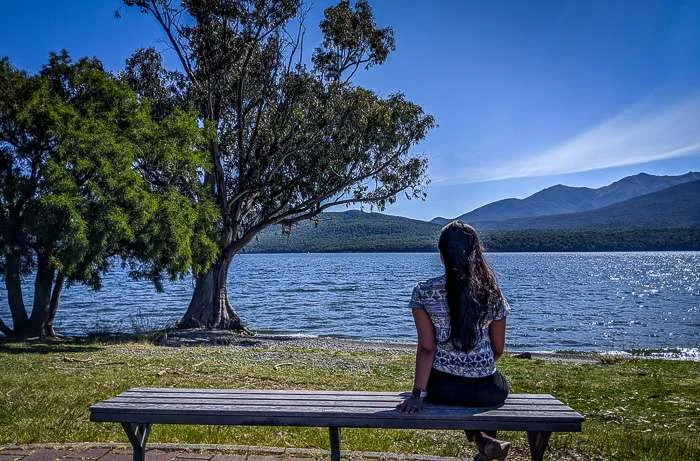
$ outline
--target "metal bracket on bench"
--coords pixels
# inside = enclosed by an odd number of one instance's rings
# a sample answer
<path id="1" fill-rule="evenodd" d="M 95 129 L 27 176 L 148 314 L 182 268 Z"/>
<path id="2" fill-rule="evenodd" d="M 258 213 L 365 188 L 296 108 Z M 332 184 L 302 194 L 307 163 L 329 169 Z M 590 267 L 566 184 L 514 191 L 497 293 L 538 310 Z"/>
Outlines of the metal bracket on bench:
<path id="1" fill-rule="evenodd" d="M 551 436 L 551 432 L 528 431 L 527 433 L 529 445 L 531 456 L 532 461 L 543 461 L 544 457 L 544 453 L 547 447 L 549 440 Z"/>
<path id="2" fill-rule="evenodd" d="M 133 448 L 133 461 L 145 461 L 145 449 L 152 425 L 143 423 L 139 424 L 135 423 L 124 423 L 123 421 L 122 425 Z"/>
<path id="3" fill-rule="evenodd" d="M 340 461 L 341 457 L 340 456 L 340 428 L 335 426 L 330 426 L 329 429 L 330 444 L 331 456 L 331 461 Z"/>

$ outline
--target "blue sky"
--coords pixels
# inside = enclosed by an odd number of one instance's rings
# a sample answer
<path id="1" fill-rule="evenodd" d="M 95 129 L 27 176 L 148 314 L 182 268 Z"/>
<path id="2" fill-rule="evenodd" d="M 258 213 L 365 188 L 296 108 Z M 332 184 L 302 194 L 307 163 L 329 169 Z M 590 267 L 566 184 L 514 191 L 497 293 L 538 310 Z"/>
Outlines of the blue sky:
<path id="1" fill-rule="evenodd" d="M 431 184 L 426 202 L 402 200 L 385 210 L 389 213 L 424 219 L 440 216 L 453 217 L 489 202 L 508 197 L 523 197 L 554 184 L 597 187 L 642 171 L 654 174 L 677 174 L 700 169 L 700 1 L 493 1 L 485 2 L 445 0 L 433 2 L 401 0 L 370 0 L 379 24 L 393 26 L 398 48 L 385 65 L 361 74 L 357 82 L 385 95 L 401 90 L 435 117 L 439 125 L 415 151 L 429 157 Z M 119 70 L 128 56 L 139 47 L 153 46 L 169 53 L 153 20 L 122 7 L 122 19 L 116 19 L 113 12 L 122 4 L 116 0 L 27 0 L 4 3 L 0 23 L 0 56 L 8 56 L 14 65 L 36 72 L 46 61 L 49 51 L 65 48 L 74 56 L 98 56 L 111 70 Z M 333 2 L 316 0 L 308 17 L 306 43 L 311 49 L 320 39 L 317 26 L 324 7 Z"/>

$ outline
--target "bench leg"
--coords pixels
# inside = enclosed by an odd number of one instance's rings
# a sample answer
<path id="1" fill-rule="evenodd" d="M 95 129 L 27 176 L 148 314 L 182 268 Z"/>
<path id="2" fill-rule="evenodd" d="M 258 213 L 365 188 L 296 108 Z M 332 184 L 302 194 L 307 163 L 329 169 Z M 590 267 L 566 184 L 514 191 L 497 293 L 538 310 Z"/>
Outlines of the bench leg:
<path id="1" fill-rule="evenodd" d="M 549 440 L 551 436 L 551 432 L 546 432 L 528 431 L 528 440 L 530 451 L 532 461 L 543 461 L 545 451 L 547 447 Z"/>
<path id="2" fill-rule="evenodd" d="M 151 424 L 121 423 L 133 448 L 133 461 L 145 461 L 145 450 L 148 438 L 151 428 Z"/>
<path id="3" fill-rule="evenodd" d="M 340 428 L 335 426 L 330 426 L 329 429 L 330 444 L 331 456 L 331 461 L 340 461 L 341 457 L 340 456 Z"/>

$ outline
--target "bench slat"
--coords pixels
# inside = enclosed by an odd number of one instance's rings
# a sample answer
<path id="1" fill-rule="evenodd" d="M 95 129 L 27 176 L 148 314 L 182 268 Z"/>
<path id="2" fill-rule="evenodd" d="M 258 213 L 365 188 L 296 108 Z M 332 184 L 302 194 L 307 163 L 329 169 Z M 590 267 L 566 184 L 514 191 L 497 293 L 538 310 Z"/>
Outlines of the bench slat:
<path id="1" fill-rule="evenodd" d="M 430 419 L 416 415 L 408 417 L 389 417 L 366 416 L 356 417 L 334 414 L 322 415 L 312 418 L 287 417 L 283 415 L 277 416 L 261 416 L 257 414 L 232 416 L 202 413 L 185 415 L 179 414 L 134 412 L 130 413 L 119 412 L 111 413 L 93 413 L 91 417 L 92 421 L 113 422 L 127 421 L 134 423 L 163 424 L 240 425 L 271 426 L 335 427 L 358 428 L 377 428 L 482 430 L 542 431 L 555 432 L 577 432 L 581 430 L 581 421 L 536 420 L 526 419 L 515 420 L 499 418 L 445 419 Z"/>
<path id="2" fill-rule="evenodd" d="M 291 395 L 287 396 L 265 395 L 230 394 L 181 393 L 151 392 L 147 393 L 135 392 L 124 392 L 113 398 L 177 399 L 181 400 L 192 399 L 226 400 L 237 401 L 253 400 L 259 402 L 314 402 L 318 401 L 337 402 L 393 402 L 397 400 L 401 400 L 409 396 L 409 392 L 396 393 L 389 395 L 381 395 L 377 396 L 369 395 L 316 395 L 318 396 L 304 395 L 297 396 Z M 554 399 L 530 399 L 514 397 L 509 396 L 507 401 L 530 402 L 546 405 L 561 404 L 560 400 Z"/>
<path id="3" fill-rule="evenodd" d="M 238 394 L 194 393 L 180 392 L 176 393 L 138 392 L 125 392 L 114 398 L 126 398 L 135 399 L 140 398 L 149 399 L 153 398 L 174 399 L 182 400 L 187 399 L 200 399 L 234 401 L 258 401 L 263 402 L 267 401 L 274 402 L 320 402 L 318 401 L 331 402 L 398 402 L 404 399 L 409 393 L 376 396 L 370 395 L 348 395 L 344 396 L 328 395 L 319 395 L 315 396 L 309 395 L 289 395 L 285 396 L 275 395 L 262 395 Z M 550 399 L 532 399 L 509 397 L 507 402 L 527 404 L 552 405 L 561 405 L 562 403 L 554 398 Z"/>
<path id="4" fill-rule="evenodd" d="M 289 395 L 245 394 L 202 393 L 191 393 L 187 392 L 169 393 L 161 393 L 151 392 L 147 393 L 137 392 L 126 392 L 118 396 L 120 397 L 149 398 L 200 398 L 230 400 L 282 401 L 316 401 L 320 400 L 327 401 L 394 401 L 410 394 L 409 393 L 374 396 L 370 395 L 297 395 L 293 394 Z"/>
<path id="5" fill-rule="evenodd" d="M 399 398 L 389 401 L 343 401 L 339 400 L 321 401 L 303 400 L 299 401 L 289 400 L 251 400 L 251 399 L 236 401 L 232 399 L 182 398 L 155 398 L 119 396 L 108 400 L 107 403 L 114 403 L 129 404 L 137 408 L 142 404 L 173 404 L 193 406 L 225 406 L 230 407 L 234 404 L 236 408 L 249 406 L 260 407 L 294 407 L 312 410 L 317 407 L 342 408 L 356 408 L 360 407 L 375 408 L 393 408 L 403 400 Z M 569 407 L 559 402 L 555 403 L 540 404 L 536 402 L 519 403 L 507 401 L 498 409 L 564 411 L 573 411 Z"/>
<path id="6" fill-rule="evenodd" d="M 141 392 L 170 393 L 194 393 L 198 394 L 205 393 L 219 394 L 260 395 L 273 395 L 283 399 L 290 395 L 296 398 L 303 396 L 309 396 L 309 398 L 317 398 L 321 396 L 335 395 L 340 397 L 353 396 L 364 396 L 371 397 L 400 395 L 402 393 L 383 391 L 342 391 L 338 390 L 322 391 L 317 391 L 302 389 L 269 390 L 235 389 L 177 388 L 132 388 L 124 393 Z M 545 399 L 556 400 L 552 395 L 546 394 L 510 394 L 509 398 L 540 399 Z"/>
<path id="7" fill-rule="evenodd" d="M 312 418 L 317 414 L 359 415 L 378 415 L 395 418 L 400 417 L 406 417 L 391 407 L 378 408 L 370 407 L 315 407 L 232 405 L 204 405 L 164 404 L 150 404 L 146 403 L 138 404 L 106 402 L 93 407 L 93 412 L 105 410 L 112 412 L 116 410 L 162 413 L 184 414 L 198 414 L 202 413 L 234 416 L 246 414 L 256 414 L 262 416 L 274 416 L 279 415 Z M 508 419 L 516 418 L 539 419 L 561 418 L 566 419 L 578 419 L 581 415 L 570 410 L 560 411 L 538 410 L 529 409 L 525 410 L 491 409 L 487 410 L 431 405 L 426 405 L 422 411 L 418 414 L 420 418 L 435 418 L 444 419 L 468 417 L 472 418 L 495 417 L 502 416 Z"/>

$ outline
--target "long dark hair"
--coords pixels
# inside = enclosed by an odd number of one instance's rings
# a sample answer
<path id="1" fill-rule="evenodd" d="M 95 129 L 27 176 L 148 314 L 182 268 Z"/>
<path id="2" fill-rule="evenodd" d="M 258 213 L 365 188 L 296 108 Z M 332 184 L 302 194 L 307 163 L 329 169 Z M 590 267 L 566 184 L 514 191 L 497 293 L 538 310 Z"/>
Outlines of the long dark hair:
<path id="1" fill-rule="evenodd" d="M 450 317 L 451 332 L 446 342 L 451 342 L 456 349 L 464 351 L 471 351 L 481 338 L 482 332 L 489 313 L 502 303 L 502 295 L 493 272 L 484 258 L 484 249 L 474 228 L 460 221 L 453 221 L 444 227 L 439 238 L 438 247 L 444 262 L 446 274 L 446 294 Z"/>

